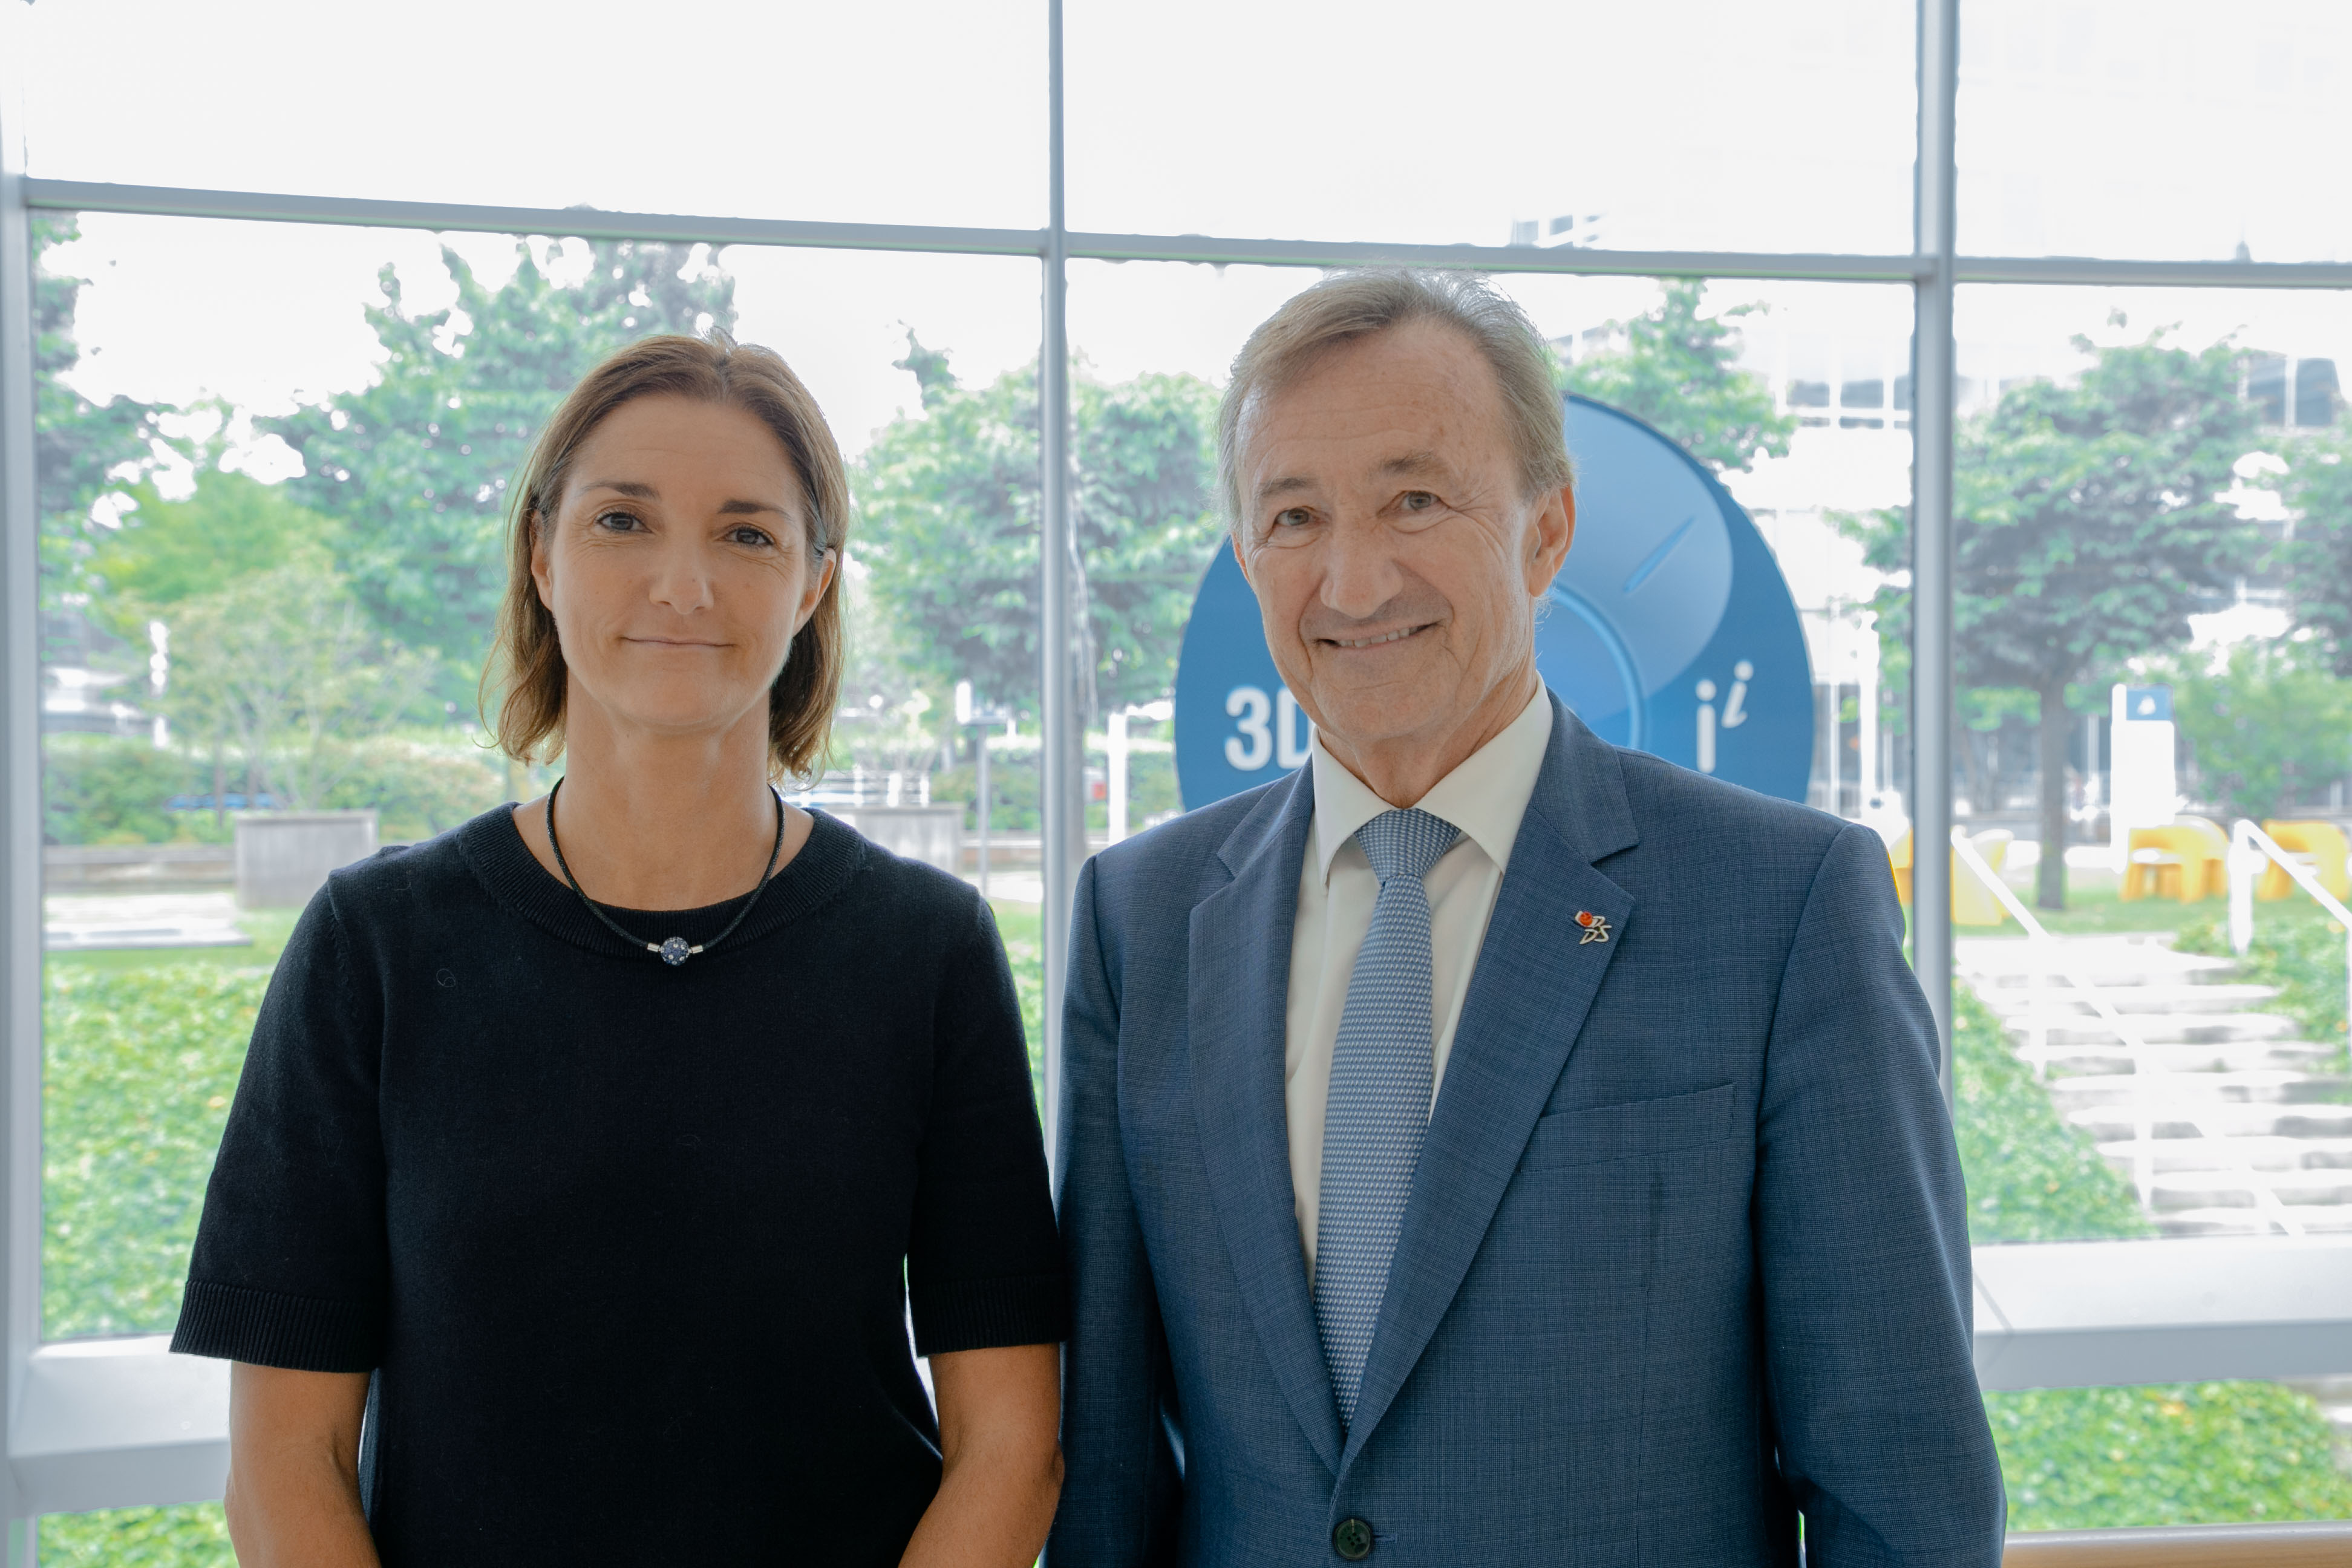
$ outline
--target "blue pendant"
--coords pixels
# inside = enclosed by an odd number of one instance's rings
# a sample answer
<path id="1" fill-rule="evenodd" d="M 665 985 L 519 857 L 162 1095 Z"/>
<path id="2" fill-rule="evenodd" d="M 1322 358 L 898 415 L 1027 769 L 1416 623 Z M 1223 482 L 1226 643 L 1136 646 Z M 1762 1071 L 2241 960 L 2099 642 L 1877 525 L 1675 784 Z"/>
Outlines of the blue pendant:
<path id="1" fill-rule="evenodd" d="M 690 946 L 683 937 L 672 936 L 660 944 L 659 953 L 665 963 L 673 966 L 683 964 L 690 955 Z"/>

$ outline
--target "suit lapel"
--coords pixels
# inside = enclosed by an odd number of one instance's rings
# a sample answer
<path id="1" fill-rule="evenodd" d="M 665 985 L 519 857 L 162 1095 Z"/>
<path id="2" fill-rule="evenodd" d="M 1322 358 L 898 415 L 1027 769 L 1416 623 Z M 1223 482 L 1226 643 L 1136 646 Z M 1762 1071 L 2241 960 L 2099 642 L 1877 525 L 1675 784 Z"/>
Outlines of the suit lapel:
<path id="1" fill-rule="evenodd" d="M 1213 1204 L 1242 1295 L 1277 1382 L 1322 1461 L 1337 1473 L 1342 1447 L 1337 1413 L 1312 1315 L 1290 1172 L 1284 1079 L 1286 1003 L 1297 890 L 1314 803 L 1310 772 L 1303 769 L 1271 791 L 1220 851 L 1234 879 L 1195 908 L 1191 918 L 1188 1013 L 1191 1083 Z"/>
<path id="2" fill-rule="evenodd" d="M 1634 912 L 1633 899 L 1591 863 L 1637 841 L 1617 757 L 1553 699 L 1554 724 L 1547 756 L 1512 852 L 1458 1020 L 1448 1064 L 1417 1170 L 1342 1465 L 1351 1463 L 1412 1369 L 1468 1270 L 1538 1116 L 1561 1074 L 1618 943 L 1587 940 L 1575 914 L 1589 910 L 1619 932 Z"/>

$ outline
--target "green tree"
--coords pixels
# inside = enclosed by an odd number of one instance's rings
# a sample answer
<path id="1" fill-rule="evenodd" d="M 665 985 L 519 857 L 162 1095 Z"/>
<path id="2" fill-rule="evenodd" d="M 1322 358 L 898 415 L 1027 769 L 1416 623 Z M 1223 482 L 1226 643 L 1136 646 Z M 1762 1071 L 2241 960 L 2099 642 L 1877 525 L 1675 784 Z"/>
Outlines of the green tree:
<path id="1" fill-rule="evenodd" d="M 2300 443 L 2291 450 L 2283 499 L 2296 515 L 2291 536 L 2277 548 L 2280 579 L 2298 624 L 2315 632 L 2330 668 L 2338 675 L 2352 677 L 2352 424 Z"/>
<path id="2" fill-rule="evenodd" d="M 458 294 L 447 310 L 411 314 L 391 266 L 378 275 L 386 303 L 365 312 L 387 358 L 371 386 L 256 425 L 280 437 L 304 458 L 305 473 L 286 485 L 291 499 L 341 523 L 339 562 L 371 617 L 395 642 L 433 653 L 440 663 L 436 695 L 470 701 L 507 578 L 503 531 L 508 486 L 542 424 L 583 374 L 614 350 L 648 334 L 732 329 L 732 279 L 687 247 L 640 242 L 595 242 L 583 280 L 559 286 L 518 240 L 519 268 L 503 287 L 488 289 L 454 251 L 442 251 Z"/>
<path id="3" fill-rule="evenodd" d="M 148 482 L 129 492 L 136 506 L 123 515 L 120 527 L 95 543 L 87 562 L 87 574 L 102 594 L 98 608 L 118 621 L 142 621 L 188 598 L 218 592 L 240 576 L 271 569 L 302 554 L 326 560 L 331 555 L 331 521 L 294 502 L 284 486 L 265 484 L 245 474 L 208 467 L 199 471 L 193 493 L 181 500 L 164 500 Z"/>
<path id="4" fill-rule="evenodd" d="M 2042 854 L 2037 873 L 2037 903 L 2049 910 L 2064 908 L 2065 763 L 2070 721 L 2067 690 L 2134 658 L 2168 652 L 2189 642 L 2189 616 L 2213 604 L 2255 560 L 2259 534 L 2218 496 L 2255 439 L 2256 411 L 2238 396 L 2239 353 L 2226 342 L 2198 352 L 2166 345 L 2159 331 L 2140 342 L 2104 347 L 2074 340 L 2089 363 L 2073 382 L 2032 381 L 2009 390 L 1993 408 L 1963 426 L 1956 446 L 1954 655 L 1962 686 L 2022 688 L 2035 693 Z M 1847 521 L 1876 569 L 1908 574 L 1908 514 L 1898 509 Z M 1908 638 L 1909 589 L 1890 585 L 1875 600 L 1882 636 Z"/>
<path id="5" fill-rule="evenodd" d="M 879 434 L 856 469 L 863 532 L 857 550 L 877 599 L 898 630 L 907 664 L 937 691 L 969 679 L 984 700 L 1034 710 L 1039 678 L 1037 597 L 1040 459 L 1034 372 L 1024 367 L 979 388 L 959 385 L 940 354 L 909 335 L 908 368 L 922 386 L 922 412 L 899 417 Z M 1157 699 L 1170 690 L 1194 587 L 1223 533 L 1213 507 L 1215 389 L 1190 375 L 1147 374 L 1113 385 L 1081 376 L 1073 384 L 1076 531 L 1083 563 L 1081 601 L 1097 708 Z"/>
<path id="6" fill-rule="evenodd" d="M 245 759 L 249 790 L 297 809 L 317 807 L 356 768 L 362 756 L 354 743 L 391 728 L 409 707 L 430 666 L 423 654 L 383 643 L 342 581 L 319 561 L 299 557 L 271 570 L 242 575 L 216 591 L 182 601 L 173 622 L 173 671 L 163 707 L 175 724 L 211 742 L 215 758 L 230 745 Z"/>
<path id="7" fill-rule="evenodd" d="M 1654 309 L 1609 327 L 1624 334 L 1623 342 L 1565 367 L 1563 386 L 1629 413 L 1655 426 L 1715 472 L 1748 469 L 1759 449 L 1773 457 L 1786 457 L 1796 419 L 1779 410 L 1766 379 L 1736 364 L 1741 340 L 1734 319 L 1766 309 L 1751 302 L 1706 316 L 1699 314 L 1706 285 L 1696 279 L 1664 279 L 1662 300 Z"/>
<path id="8" fill-rule="evenodd" d="M 80 608 L 91 588 L 85 573 L 90 554 L 109 531 L 91 518 L 93 505 L 110 492 L 121 491 L 154 466 L 159 447 L 167 446 L 156 422 L 172 409 L 117 396 L 98 404 L 71 388 L 63 378 L 78 365 L 81 353 L 74 331 L 79 293 L 87 279 L 50 272 L 46 263 L 48 253 L 79 238 L 78 215 L 37 213 L 31 219 L 36 267 L 35 293 L 36 459 L 44 658 L 78 658 L 71 645 L 87 642 Z"/>
<path id="9" fill-rule="evenodd" d="M 2352 683 L 2332 674 L 2318 651 L 2307 644 L 2284 640 L 2238 645 L 2219 663 L 2184 659 L 2172 674 L 2175 719 L 2192 745 L 2200 788 L 2229 816 L 2262 818 L 2277 815 L 2307 790 L 2352 771 Z"/>

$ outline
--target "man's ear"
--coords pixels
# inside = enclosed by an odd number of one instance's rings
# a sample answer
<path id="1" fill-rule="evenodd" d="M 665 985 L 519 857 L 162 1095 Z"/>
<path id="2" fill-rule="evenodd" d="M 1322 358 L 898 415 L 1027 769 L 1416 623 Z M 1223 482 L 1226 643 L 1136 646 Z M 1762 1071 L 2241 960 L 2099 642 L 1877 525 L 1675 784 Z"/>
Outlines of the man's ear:
<path id="1" fill-rule="evenodd" d="M 1238 566 L 1246 582 L 1250 582 L 1250 563 L 1243 549 L 1237 526 L 1229 532 L 1230 544 Z"/>
<path id="2" fill-rule="evenodd" d="M 1541 496 L 1530 520 L 1526 588 L 1531 597 L 1541 598 L 1549 593 L 1572 542 L 1576 523 L 1576 509 L 1572 483 Z"/>

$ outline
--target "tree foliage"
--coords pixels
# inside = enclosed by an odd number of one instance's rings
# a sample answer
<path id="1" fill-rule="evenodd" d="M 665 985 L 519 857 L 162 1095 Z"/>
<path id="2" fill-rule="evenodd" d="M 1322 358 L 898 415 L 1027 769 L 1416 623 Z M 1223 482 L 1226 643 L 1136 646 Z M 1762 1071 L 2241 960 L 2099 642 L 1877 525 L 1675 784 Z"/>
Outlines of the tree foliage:
<path id="1" fill-rule="evenodd" d="M 2284 639 L 2239 644 L 2219 661 L 2182 659 L 2172 674 L 2175 721 L 2192 744 L 2200 792 L 2231 816 L 2274 816 L 2310 789 L 2352 771 L 2352 684 L 2332 674 L 2311 646 Z"/>
<path id="2" fill-rule="evenodd" d="M 2088 363 L 2073 382 L 2028 381 L 1962 427 L 1956 444 L 1954 603 L 1955 670 L 1962 686 L 2026 689 L 2038 696 L 2042 842 L 2063 841 L 2067 687 L 2187 645 L 2191 614 L 2215 607 L 2258 555 L 2260 536 L 2219 493 L 2232 485 L 2232 467 L 2255 443 L 2257 412 L 2238 395 L 2239 353 L 2226 342 L 2197 352 L 2166 344 L 2160 331 L 2138 342 L 2102 347 L 2075 338 Z M 1910 549 L 1908 512 L 1892 510 L 1849 521 L 1874 568 L 1908 574 Z M 1888 586 L 1875 599 L 1882 636 L 1908 640 L 1908 587 Z M 2063 907 L 2063 857 L 2043 856 L 2038 898 L 2045 907 Z"/>
<path id="3" fill-rule="evenodd" d="M 36 265 L 34 300 L 36 405 L 35 444 L 45 657 L 58 655 L 59 639 L 71 637 L 90 586 L 85 574 L 90 553 L 109 534 L 92 517 L 93 507 L 103 496 L 126 488 L 154 465 L 160 448 L 167 447 L 157 420 L 173 410 L 118 396 L 98 404 L 69 386 L 64 378 L 80 363 L 74 326 L 79 291 L 88 280 L 51 272 L 46 264 L 48 253 L 79 238 L 78 216 L 37 212 L 30 220 Z"/>
<path id="4" fill-rule="evenodd" d="M 147 482 L 129 491 L 136 506 L 123 514 L 120 526 L 97 541 L 87 561 L 87 574 L 96 590 L 93 609 L 125 630 L 190 598 L 218 592 L 241 576 L 271 569 L 299 555 L 323 562 L 334 554 L 331 521 L 294 502 L 285 486 L 266 484 L 244 474 L 207 467 L 199 470 L 193 493 L 179 500 L 165 500 Z"/>
<path id="5" fill-rule="evenodd" d="M 2292 455 L 2283 499 L 2297 514 L 2291 537 L 2279 547 L 2280 577 L 2296 622 L 2318 634 L 2321 650 L 2335 673 L 2352 678 L 2352 423 L 2298 444 Z"/>
<path id="6" fill-rule="evenodd" d="M 1034 710 L 1039 680 L 1038 611 L 1040 488 L 1038 404 L 1034 371 L 1024 367 L 979 388 L 960 385 L 940 355 L 910 336 L 908 367 L 922 384 L 923 408 L 886 426 L 856 467 L 863 535 L 856 548 L 878 605 L 900 630 L 904 659 L 937 691 L 969 679 L 984 700 Z M 1101 709 L 1157 699 L 1170 690 L 1193 591 L 1223 532 L 1213 508 L 1215 389 L 1187 374 L 1148 374 L 1113 385 L 1080 376 L 1073 384 L 1075 529 L 1081 555 L 1087 656 Z"/>
<path id="7" fill-rule="evenodd" d="M 453 305 L 439 311 L 411 313 L 389 264 L 378 274 L 385 305 L 367 308 L 367 319 L 387 357 L 371 386 L 256 425 L 280 437 L 304 458 L 305 473 L 287 484 L 291 499 L 341 523 L 341 565 L 375 624 L 395 641 L 439 658 L 442 686 L 468 700 L 490 640 L 506 577 L 504 527 L 508 487 L 545 419 L 583 374 L 614 351 L 645 335 L 733 327 L 732 279 L 687 247 L 640 242 L 595 242 L 585 279 L 560 286 L 520 240 L 518 268 L 501 288 L 486 287 L 462 258 L 445 247 L 442 255 L 458 290 Z"/>
<path id="8" fill-rule="evenodd" d="M 1657 428 L 1717 473 L 1749 468 L 1759 450 L 1785 458 L 1797 420 L 1778 409 L 1766 379 L 1736 364 L 1741 342 L 1735 319 L 1766 308 L 1752 302 L 1705 316 L 1699 314 L 1706 285 L 1696 279 L 1665 279 L 1658 306 L 1626 321 L 1609 323 L 1624 333 L 1624 342 L 1578 361 L 1564 371 L 1564 387 L 1633 415 Z"/>
<path id="9" fill-rule="evenodd" d="M 216 591 L 182 601 L 174 616 L 172 679 L 163 699 L 164 710 L 187 734 L 241 755 L 253 788 L 294 809 L 318 808 L 360 762 L 353 743 L 393 727 L 411 705 L 430 668 L 425 655 L 384 642 L 339 577 L 316 559 L 297 558 L 268 570 L 238 576 Z"/>

